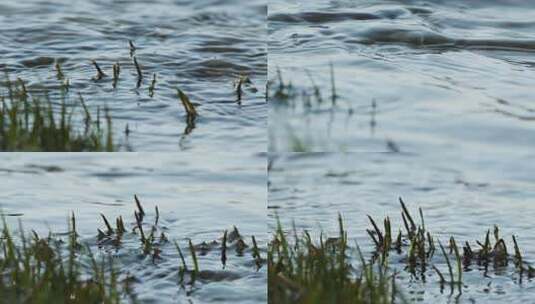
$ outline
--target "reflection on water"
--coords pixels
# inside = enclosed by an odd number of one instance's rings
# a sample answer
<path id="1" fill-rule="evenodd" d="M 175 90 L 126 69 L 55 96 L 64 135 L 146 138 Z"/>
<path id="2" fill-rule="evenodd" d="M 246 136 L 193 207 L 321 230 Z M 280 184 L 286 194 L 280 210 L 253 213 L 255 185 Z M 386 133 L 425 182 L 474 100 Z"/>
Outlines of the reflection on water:
<path id="1" fill-rule="evenodd" d="M 421 156 L 399 153 L 308 153 L 286 155 L 282 154 L 270 156 L 268 202 L 269 230 L 273 231 L 275 227 L 275 215 L 278 215 L 284 227 L 290 227 L 293 220 L 299 228 L 307 229 L 316 235 L 322 229 L 334 236 L 338 231 L 337 213 L 342 213 L 351 244 L 356 240 L 365 253 L 369 255 L 374 247 L 365 229 L 371 229 L 367 214 L 378 220 L 390 215 L 393 231 L 397 232 L 402 226 L 398 197 L 403 197 L 413 215 L 417 217 L 417 208 L 422 207 L 425 217 L 425 227 L 445 244 L 452 234 L 458 242 L 481 240 L 488 229 L 492 229 L 495 224 L 499 226 L 509 248 L 513 248 L 511 234 L 516 236 L 526 261 L 535 262 L 535 238 L 532 232 L 532 224 L 535 212 L 532 199 L 535 195 L 535 168 L 531 158 L 503 159 L 497 164 L 494 155 L 462 156 L 447 154 Z M 462 303 L 474 300 L 478 303 L 529 302 L 535 289 L 535 282 L 526 280 L 518 285 L 518 274 L 508 272 L 499 274 L 491 271 L 487 277 L 474 268 L 464 274 L 465 287 L 461 299 Z M 442 296 L 435 277 L 430 276 L 424 285 L 418 280 L 412 280 L 402 272 L 401 287 L 411 299 L 421 298 L 427 303 L 449 303 L 447 292 Z M 402 257 L 394 256 L 392 267 L 401 271 L 404 265 Z"/>
<path id="2" fill-rule="evenodd" d="M 128 228 L 135 223 L 133 213 L 135 209 L 133 194 L 138 195 L 151 222 L 154 215 L 154 207 L 158 206 L 160 213 L 159 225 L 171 240 L 177 240 L 183 247 L 189 237 L 196 244 L 215 240 L 219 242 L 225 229 L 231 230 L 235 224 L 247 243 L 251 243 L 250 235 L 255 235 L 264 259 L 267 240 L 265 221 L 266 216 L 265 155 L 246 155 L 212 154 L 208 155 L 147 153 L 139 154 L 135 153 L 85 154 L 10 153 L 1 155 L 0 181 L 0 206 L 10 225 L 17 227 L 17 220 L 21 219 L 26 229 L 35 229 L 43 236 L 50 230 L 60 233 L 65 232 L 67 217 L 71 211 L 75 213 L 81 240 L 90 244 L 96 244 L 97 227 L 105 231 L 100 212 L 112 219 L 122 215 Z M 163 247 L 162 258 L 154 266 L 149 259 L 139 259 L 139 249 L 137 237 L 127 237 L 123 241 L 123 249 L 110 251 L 116 258 L 122 269 L 136 275 L 138 280 L 134 287 L 139 299 L 147 303 L 174 303 L 190 299 L 196 303 L 230 301 L 249 303 L 266 303 L 266 268 L 261 268 L 257 273 L 255 264 L 248 251 L 242 256 L 229 251 L 226 269 L 222 270 L 219 246 L 199 258 L 200 269 L 205 271 L 189 297 L 178 285 L 179 256 L 171 243 Z"/>
<path id="3" fill-rule="evenodd" d="M 182 149 L 212 150 L 222 143 L 234 142 L 233 148 L 242 151 L 265 151 L 266 110 L 264 93 L 267 67 L 265 18 L 266 1 L 184 1 L 174 0 L 142 1 L 36 1 L 9 1 L 0 2 L 0 70 L 9 71 L 11 78 L 19 77 L 27 81 L 30 93 L 42 92 L 47 87 L 53 100 L 60 93 L 56 90 L 62 83 L 56 78 L 55 61 L 60 62 L 65 75 L 70 81 L 69 102 L 78 103 L 78 91 L 83 94 L 92 112 L 107 105 L 111 110 L 118 141 L 134 150 L 171 151 Z M 178 86 L 197 104 L 200 115 L 194 131 L 188 132 L 185 114 L 176 95 Z M 246 91 L 241 104 L 237 103 L 233 83 L 240 74 L 248 75 L 257 91 Z M 135 54 L 145 76 L 141 86 L 137 89 L 137 73 L 130 55 L 128 40 L 133 40 L 136 47 Z M 90 80 L 96 73 L 90 60 L 96 60 L 108 76 L 97 83 Z M 120 77 L 115 90 L 111 81 L 112 67 L 116 62 L 121 65 Z M 157 73 L 157 82 L 152 98 L 149 89 L 153 75 Z M 122 133 L 128 123 L 130 133 L 127 142 Z"/>
<path id="4" fill-rule="evenodd" d="M 269 11 L 269 79 L 276 79 L 276 68 L 280 67 L 283 78 L 292 83 L 298 95 L 288 106 L 276 106 L 285 103 L 275 97 L 270 102 L 270 151 L 294 151 L 296 138 L 309 151 L 390 151 L 389 142 L 395 143 L 401 151 L 438 153 L 445 150 L 459 153 L 484 148 L 503 150 L 511 146 L 525 152 L 532 149 L 535 138 L 535 110 L 532 91 L 535 68 L 535 12 L 526 1 L 430 1 L 284 1 L 274 0 Z M 331 89 L 329 66 L 331 62 L 334 68 L 338 98 L 334 107 L 328 99 Z M 316 102 L 313 88 L 318 85 L 324 102 Z"/>

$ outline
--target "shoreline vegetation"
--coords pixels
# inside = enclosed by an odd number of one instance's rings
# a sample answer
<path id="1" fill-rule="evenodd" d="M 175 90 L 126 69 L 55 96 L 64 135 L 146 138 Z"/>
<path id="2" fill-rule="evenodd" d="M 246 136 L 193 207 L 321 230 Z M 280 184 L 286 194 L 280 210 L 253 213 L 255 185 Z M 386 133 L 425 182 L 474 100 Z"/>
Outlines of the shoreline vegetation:
<path id="1" fill-rule="evenodd" d="M 48 92 L 44 92 L 44 101 L 38 95 L 29 93 L 23 80 L 19 78 L 13 83 L 7 74 L 5 83 L 8 93 L 7 97 L 0 94 L 1 109 L 0 114 L 0 150 L 5 151 L 106 151 L 111 152 L 117 149 L 113 137 L 112 120 L 108 108 L 104 107 L 104 118 L 102 120 L 100 106 L 97 110 L 95 119 L 90 112 L 81 94 L 79 94 L 79 103 L 83 110 L 83 121 L 84 127 L 83 131 L 78 130 L 73 122 L 73 118 L 77 105 L 67 105 L 66 96 L 69 87 L 63 86 L 61 90 L 61 97 L 59 109 L 59 114 L 54 112 L 53 103 L 50 98 Z"/>
<path id="2" fill-rule="evenodd" d="M 176 250 L 176 278 L 177 288 L 184 289 L 189 296 L 201 284 L 212 281 L 216 282 L 226 275 L 236 276 L 226 270 L 227 261 L 234 257 L 249 257 L 253 262 L 256 272 L 266 264 L 254 236 L 245 239 L 235 226 L 230 230 L 225 230 L 221 239 L 195 244 L 188 238 L 186 244 L 172 239 L 159 225 L 160 213 L 157 206 L 150 220 L 137 196 L 135 196 L 135 223 L 128 228 L 121 215 L 116 219 L 114 225 L 104 214 L 100 215 L 105 228 L 97 228 L 97 237 L 87 241 L 82 240 L 77 232 L 75 214 L 71 215 L 68 221 L 68 232 L 59 234 L 51 233 L 43 237 L 33 230 L 29 233 L 25 232 L 19 220 L 19 234 L 12 233 L 4 216 L 0 249 L 0 268 L 3 274 L 0 278 L 0 293 L 4 302 L 9 303 L 136 303 L 135 283 L 139 281 L 136 276 L 118 268 L 116 259 L 121 259 L 117 254 L 125 243 L 140 243 L 137 252 L 138 262 L 150 267 L 170 257 L 161 255 L 163 251 Z M 207 254 L 208 250 L 218 252 L 221 259 L 221 270 L 203 270 L 198 257 Z"/>
<path id="3" fill-rule="evenodd" d="M 402 265 L 404 274 L 423 283 L 433 279 L 440 287 L 440 291 L 459 298 L 469 283 L 463 280 L 463 274 L 472 266 L 478 267 L 485 277 L 490 270 L 508 269 L 516 275 L 520 283 L 524 280 L 532 280 L 535 276 L 535 268 L 524 260 L 515 235 L 511 237 L 512 246 L 507 245 L 497 226 L 486 231 L 484 238 L 473 243 L 467 242 L 460 244 L 453 236 L 444 244 L 426 228 L 422 208 L 418 209 L 419 223 L 410 213 L 405 203 L 400 199 L 402 224 L 397 232 L 393 230 L 389 217 L 385 218 L 381 224 L 368 215 L 371 227 L 366 231 L 375 248 L 371 253 L 371 257 L 367 261 L 357 244 L 350 245 L 341 214 L 338 219 L 340 233 L 335 237 L 327 237 L 322 232 L 318 240 L 313 240 L 308 231 L 298 232 L 294 225 L 290 232 L 285 232 L 277 217 L 277 226 L 268 248 L 268 293 L 269 303 L 407 303 L 407 293 L 398 277 L 400 272 L 392 268 L 391 264 Z"/>
<path id="4" fill-rule="evenodd" d="M 28 89 L 24 80 L 17 77 L 15 81 L 11 80 L 6 70 L 5 80 L 0 86 L 5 92 L 0 91 L 0 151 L 62 151 L 75 152 L 82 151 L 95 152 L 102 151 L 113 152 L 128 147 L 117 143 L 112 125 L 113 115 L 107 106 L 97 106 L 96 113 L 91 113 L 87 104 L 79 91 L 75 98 L 78 102 L 72 103 L 70 95 L 71 83 L 59 62 L 55 62 L 54 68 L 58 84 L 55 96 L 60 96 L 58 100 L 50 100 L 51 92 L 47 89 L 32 90 Z M 131 61 L 137 75 L 136 84 L 136 90 L 141 88 L 145 79 L 151 79 L 147 87 L 148 95 L 152 99 L 158 90 L 157 84 L 160 79 L 157 73 L 153 73 L 151 78 L 144 77 L 144 72 L 136 54 L 137 48 L 130 39 L 128 43 Z M 200 104 L 192 102 L 186 93 L 177 87 L 177 99 L 184 110 L 186 126 L 184 135 L 190 134 L 195 127 L 196 120 L 200 116 L 198 108 Z M 122 65 L 118 62 L 113 64 L 110 77 L 96 60 L 90 60 L 96 71 L 96 75 L 89 80 L 98 83 L 107 79 L 111 81 L 112 89 L 116 89 L 120 80 Z M 233 85 L 236 104 L 241 105 L 246 88 L 248 92 L 258 92 L 248 75 L 237 75 Z M 124 130 L 124 134 L 127 138 L 131 132 L 127 123 Z M 78 106 L 82 106 L 83 113 L 81 118 L 78 112 Z M 76 124 L 80 120 L 84 122 Z M 105 128 L 101 120 L 106 124 Z"/>

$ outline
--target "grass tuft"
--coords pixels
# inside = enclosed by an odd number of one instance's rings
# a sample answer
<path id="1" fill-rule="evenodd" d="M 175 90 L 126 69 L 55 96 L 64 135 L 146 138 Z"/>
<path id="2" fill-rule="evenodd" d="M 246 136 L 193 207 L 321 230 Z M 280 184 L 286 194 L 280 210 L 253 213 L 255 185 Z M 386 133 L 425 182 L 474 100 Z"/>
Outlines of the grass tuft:
<path id="1" fill-rule="evenodd" d="M 324 242 L 322 233 L 318 241 L 314 242 L 306 230 L 299 236 L 294 228 L 294 241 L 289 241 L 279 221 L 276 230 L 268 248 L 268 293 L 269 303 L 393 303 L 398 300 L 402 301 L 402 297 L 394 286 L 394 278 L 380 262 L 365 262 L 357 247 L 357 252 L 361 261 L 359 273 L 356 277 L 353 271 L 353 267 L 348 260 L 349 248 L 347 244 L 347 235 L 340 215 L 339 220 L 340 231 L 337 237 L 329 238 Z"/>
<path id="2" fill-rule="evenodd" d="M 70 220 L 68 235 L 69 241 L 66 247 L 60 240 L 52 238 L 51 234 L 45 238 L 41 238 L 34 230 L 31 236 L 26 236 L 21 227 L 19 245 L 16 244 L 15 236 L 11 234 L 4 218 L 0 245 L 3 249 L 0 253 L 0 268 L 3 274 L 0 278 L 0 291 L 3 303 L 101 303 L 110 304 L 121 303 L 120 298 L 129 293 L 118 284 L 117 275 L 114 269 L 111 257 L 107 261 L 103 259 L 101 263 L 97 262 L 88 246 L 84 247 L 77 242 L 77 235 L 74 214 Z M 83 260 L 90 260 L 92 265 L 91 269 L 85 269 Z M 61 259 L 65 250 L 67 251 L 68 259 Z"/>
<path id="3" fill-rule="evenodd" d="M 85 125 L 84 132 L 77 131 L 72 119 L 74 115 L 75 105 L 68 105 L 64 95 L 60 99 L 58 113 L 53 110 L 52 102 L 45 91 L 44 101 L 35 94 L 30 94 L 23 80 L 19 78 L 16 82 L 12 82 L 6 73 L 6 87 L 8 91 L 8 96 L 0 95 L 0 150 L 5 151 L 116 151 L 112 138 L 112 122 L 111 117 L 106 109 L 106 129 L 101 128 L 100 118 L 94 121 L 81 95 L 79 100 L 84 112 L 83 120 Z"/>
<path id="4" fill-rule="evenodd" d="M 403 269 L 408 273 L 410 281 L 417 280 L 424 283 L 435 274 L 441 287 L 449 286 L 452 294 L 457 287 L 459 296 L 465 287 L 462 273 L 473 263 L 483 270 L 486 277 L 489 266 L 502 271 L 512 260 L 515 266 L 512 271 L 518 273 L 520 283 L 524 277 L 531 279 L 535 274 L 535 269 L 523 259 L 515 236 L 513 236 L 514 254 L 510 255 L 505 240 L 500 236 L 498 226 L 494 227 L 494 237 L 491 241 L 491 231 L 487 231 L 483 241 L 475 241 L 481 247 L 477 251 L 467 241 L 461 251 L 454 237 L 450 238 L 447 248 L 426 229 L 423 211 L 419 208 L 420 223 L 416 222 L 405 202 L 400 198 L 402 224 L 395 240 L 393 237 L 392 224 L 389 217 L 384 218 L 382 228 L 378 221 L 368 216 L 371 228 L 366 230 L 374 246 L 369 263 L 365 261 L 357 245 L 357 256 L 360 260 L 360 266 L 354 266 L 351 262 L 351 250 L 347 244 L 347 236 L 341 216 L 338 216 L 339 231 L 338 236 L 324 239 L 323 232 L 315 243 L 307 231 L 299 235 L 294 223 L 293 233 L 294 241 L 290 240 L 278 220 L 276 229 L 268 248 L 268 263 L 269 297 L 271 303 L 396 303 L 403 300 L 402 293 L 397 289 L 395 280 L 396 274 L 389 266 L 393 257 L 401 256 L 400 263 L 405 265 Z M 442 257 L 434 257 L 436 240 Z M 441 271 L 440 263 L 445 263 L 446 275 Z M 390 255 L 390 251 L 395 251 L 397 255 Z"/>

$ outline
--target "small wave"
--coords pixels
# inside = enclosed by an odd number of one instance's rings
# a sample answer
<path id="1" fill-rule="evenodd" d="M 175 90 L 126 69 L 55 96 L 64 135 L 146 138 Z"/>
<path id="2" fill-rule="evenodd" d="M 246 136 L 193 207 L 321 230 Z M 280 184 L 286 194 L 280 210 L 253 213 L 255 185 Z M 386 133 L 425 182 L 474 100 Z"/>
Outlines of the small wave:
<path id="1" fill-rule="evenodd" d="M 354 42 L 362 44 L 404 44 L 413 47 L 437 47 L 445 50 L 450 49 L 468 49 L 491 50 L 525 51 L 535 51 L 535 40 L 479 39 L 457 39 L 448 37 L 429 30 L 416 30 L 388 28 L 374 28 L 358 33 L 355 37 Z"/>
<path id="2" fill-rule="evenodd" d="M 350 20 L 369 20 L 380 19 L 380 16 L 369 13 L 361 13 L 343 12 L 339 13 L 313 12 L 303 12 L 296 14 L 282 14 L 284 13 L 270 15 L 268 18 L 269 21 L 274 22 L 298 23 L 302 22 L 317 23 L 334 22 L 338 22 Z"/>
<path id="3" fill-rule="evenodd" d="M 26 67 L 29 68 L 48 66 L 50 66 L 55 62 L 55 58 L 43 56 L 33 58 L 29 59 L 23 60 L 20 63 Z"/>

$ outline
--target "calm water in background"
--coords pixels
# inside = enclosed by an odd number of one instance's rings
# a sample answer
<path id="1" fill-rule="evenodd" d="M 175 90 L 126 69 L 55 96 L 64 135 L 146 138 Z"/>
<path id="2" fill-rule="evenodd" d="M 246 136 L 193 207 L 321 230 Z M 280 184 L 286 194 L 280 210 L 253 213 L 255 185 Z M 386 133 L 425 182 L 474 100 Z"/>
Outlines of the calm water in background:
<path id="1" fill-rule="evenodd" d="M 42 91 L 43 87 L 51 89 L 51 97 L 57 97 L 60 82 L 55 77 L 54 60 L 61 62 L 66 77 L 70 79 L 71 87 L 68 102 L 78 104 L 77 92 L 81 92 L 92 111 L 107 105 L 111 110 L 118 142 L 134 150 L 171 151 L 190 149 L 201 151 L 213 151 L 223 144 L 234 142 L 229 148 L 241 151 L 265 151 L 267 111 L 264 94 L 267 69 L 266 40 L 266 1 L 221 1 L 213 0 L 191 1 L 172 0 L 144 1 L 101 1 L 97 0 L 21 1 L 6 0 L 0 3 L 0 70 L 7 70 L 12 78 L 20 77 L 26 81 L 30 92 Z M 176 96 L 177 86 L 184 90 L 193 102 L 198 104 L 199 117 L 193 133 L 185 135 L 185 113 Z M 110 78 L 95 84 L 91 79 L 96 73 L 90 62 L 96 59 L 108 75 L 112 75 L 112 64 L 119 62 L 122 67 L 119 83 L 114 91 Z M 237 104 L 232 82 L 241 74 L 248 75 L 258 92 L 245 91 L 241 105 Z M 128 39 L 134 40 L 137 48 L 136 55 L 144 73 L 144 81 L 140 89 L 136 89 L 136 74 L 129 51 Z M 158 74 L 155 96 L 150 99 L 148 89 L 153 72 Z M 127 141 L 122 133 L 127 123 L 131 132 Z"/>
<path id="2" fill-rule="evenodd" d="M 195 155 L 188 153 L 173 154 L 151 153 L 71 154 L 5 153 L 0 156 L 0 206 L 11 226 L 17 228 L 17 220 L 21 219 L 25 229 L 34 229 L 44 235 L 50 230 L 61 233 L 66 231 L 68 216 L 72 210 L 76 216 L 78 231 L 83 242 L 94 244 L 98 228 L 105 229 L 99 213 L 104 213 L 110 220 L 122 215 L 128 228 L 133 225 L 135 207 L 132 195 L 138 195 L 149 217 L 154 215 L 154 206 L 158 206 L 161 214 L 160 223 L 171 240 L 177 240 L 184 250 L 187 246 L 187 237 L 196 244 L 220 239 L 224 230 L 236 225 L 249 245 L 251 235 L 255 235 L 264 257 L 267 243 L 266 226 L 266 155 L 249 155 L 207 154 Z M 117 253 L 112 251 L 121 270 L 135 274 L 139 281 L 133 286 L 140 299 L 147 303 L 180 303 L 189 299 L 196 303 L 236 302 L 243 303 L 266 303 L 266 270 L 264 266 L 258 273 L 248 252 L 242 258 L 229 251 L 227 267 L 222 271 L 219 249 L 200 257 L 199 264 L 201 270 L 213 271 L 218 280 L 200 280 L 190 298 L 178 285 L 179 254 L 171 243 L 163 247 L 162 260 L 153 265 L 150 258 L 139 258 L 139 241 L 135 237 L 131 239 L 125 238 L 123 248 Z M 99 255 L 104 252 L 94 249 Z M 185 257 L 191 263 L 190 256 Z"/>
<path id="3" fill-rule="evenodd" d="M 387 151 L 393 148 L 386 142 L 393 142 L 397 150 L 422 153 L 474 153 L 491 150 L 500 154 L 501 159 L 527 153 L 535 147 L 535 106 L 533 102 L 533 86 L 535 74 L 535 10 L 531 1 L 500 0 L 496 1 L 299 1 L 286 1 L 274 0 L 269 3 L 269 78 L 274 80 L 276 68 L 280 68 L 285 81 L 291 81 L 298 91 L 313 87 L 305 70 L 309 71 L 314 81 L 322 91 L 324 102 L 306 109 L 298 99 L 295 108 L 277 105 L 277 100 L 272 100 L 269 115 L 270 151 L 292 151 L 292 137 L 298 137 L 310 151 Z M 329 65 L 333 64 L 338 98 L 334 107 L 329 99 L 331 89 Z M 376 110 L 371 106 L 374 99 L 376 103 Z"/>

